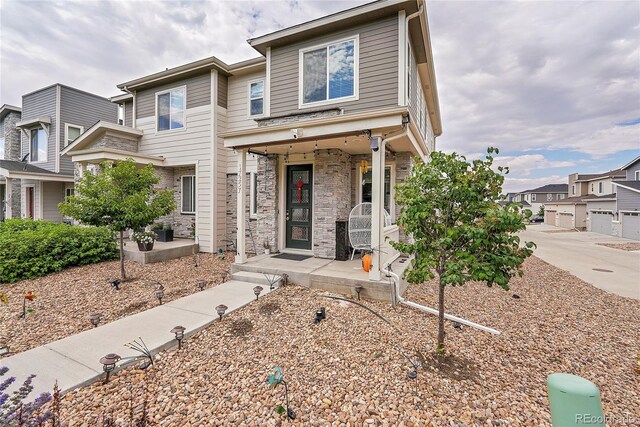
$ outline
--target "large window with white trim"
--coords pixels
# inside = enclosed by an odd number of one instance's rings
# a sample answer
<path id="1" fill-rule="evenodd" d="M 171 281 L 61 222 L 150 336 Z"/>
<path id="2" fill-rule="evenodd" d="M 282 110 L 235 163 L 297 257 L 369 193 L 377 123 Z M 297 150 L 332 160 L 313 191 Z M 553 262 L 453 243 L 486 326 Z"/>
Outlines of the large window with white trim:
<path id="1" fill-rule="evenodd" d="M 185 86 L 156 93 L 157 115 L 157 131 L 163 131 L 184 128 L 185 124 L 186 87 Z"/>
<path id="2" fill-rule="evenodd" d="M 323 45 L 300 50 L 300 89 L 300 106 L 322 104 L 340 100 L 357 99 L 358 93 L 358 36 Z"/>
<path id="3" fill-rule="evenodd" d="M 30 162 L 45 162 L 47 159 L 47 146 L 48 148 L 47 134 L 43 128 L 31 129 L 30 148 Z"/>
<path id="4" fill-rule="evenodd" d="M 195 176 L 191 175 L 186 175 L 181 177 L 181 214 L 195 214 L 196 210 L 196 183 Z"/>
<path id="5" fill-rule="evenodd" d="M 68 146 L 70 144 L 83 133 L 84 129 L 82 126 L 78 126 L 66 123 L 65 126 L 65 146 Z"/>

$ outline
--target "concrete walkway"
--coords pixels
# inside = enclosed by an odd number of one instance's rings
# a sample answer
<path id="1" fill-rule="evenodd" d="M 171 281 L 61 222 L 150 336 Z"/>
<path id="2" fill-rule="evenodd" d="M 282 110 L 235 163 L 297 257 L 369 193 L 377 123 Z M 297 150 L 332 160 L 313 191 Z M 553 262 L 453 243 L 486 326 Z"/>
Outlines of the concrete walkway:
<path id="1" fill-rule="evenodd" d="M 590 232 L 573 232 L 549 233 L 545 231 L 559 231 L 564 229 L 543 224 L 528 226 L 526 231 L 519 234 L 523 240 L 536 242 L 537 248 L 533 254 L 548 263 L 562 269 L 600 289 L 626 297 L 640 299 L 640 251 L 628 251 L 602 246 L 596 243 L 619 243 L 634 242 L 627 239 Z M 597 268 L 612 271 L 608 272 L 593 270 Z"/>
<path id="2" fill-rule="evenodd" d="M 28 397 L 33 400 L 42 392 L 51 392 L 56 380 L 62 393 L 92 382 L 104 374 L 99 359 L 109 353 L 115 353 L 124 358 L 141 355 L 123 345 L 141 337 L 153 354 L 176 345 L 175 336 L 169 331 L 175 326 L 181 325 L 186 328 L 185 335 L 190 335 L 218 320 L 215 307 L 222 303 L 228 307 L 227 315 L 255 300 L 253 288 L 257 284 L 232 280 L 214 287 L 170 302 L 165 304 L 39 347 L 0 360 L 0 365 L 10 368 L 8 375 L 16 377 L 16 381 L 10 390 L 20 386 L 29 374 L 37 374 L 33 381 L 34 390 Z M 261 284 L 264 289 L 261 296 L 269 293 L 269 285 Z M 126 360 L 119 363 L 119 367 L 126 364 Z"/>

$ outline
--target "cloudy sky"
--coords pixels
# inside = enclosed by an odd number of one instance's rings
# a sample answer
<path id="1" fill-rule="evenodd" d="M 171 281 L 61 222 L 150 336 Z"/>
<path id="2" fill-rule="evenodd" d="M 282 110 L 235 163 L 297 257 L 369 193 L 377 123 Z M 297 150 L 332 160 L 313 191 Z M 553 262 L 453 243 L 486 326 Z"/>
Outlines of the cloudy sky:
<path id="1" fill-rule="evenodd" d="M 640 153 L 640 1 L 585 2 L 535 1 L 428 1 L 428 9 L 444 132 L 438 140 L 438 148 L 478 157 L 488 145 L 501 148 L 500 162 L 512 168 L 504 190 L 523 190 L 548 183 L 565 182 L 568 174 L 576 171 L 591 173 L 618 168 Z M 21 94 L 58 82 L 107 96 L 118 94 L 115 84 L 215 54 L 228 64 L 258 55 L 245 43 L 245 39 L 367 2 L 363 1 L 112 1 L 28 1 L 0 0 L 0 103 L 20 104 Z"/>

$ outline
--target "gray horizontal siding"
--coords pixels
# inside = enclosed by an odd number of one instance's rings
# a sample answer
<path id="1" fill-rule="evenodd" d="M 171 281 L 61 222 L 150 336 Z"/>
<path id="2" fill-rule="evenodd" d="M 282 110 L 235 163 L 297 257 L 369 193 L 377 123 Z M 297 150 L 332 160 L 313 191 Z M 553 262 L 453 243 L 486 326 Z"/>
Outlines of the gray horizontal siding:
<path id="1" fill-rule="evenodd" d="M 218 74 L 218 88 L 217 101 L 217 105 L 222 107 L 226 109 L 228 104 L 228 77 Z"/>
<path id="2" fill-rule="evenodd" d="M 273 49 L 271 53 L 271 115 L 284 115 L 298 112 L 299 49 L 308 47 L 359 34 L 359 100 L 335 104 L 345 109 L 345 113 L 397 105 L 398 75 L 398 18 L 396 14 L 386 18 L 321 37 Z"/>
<path id="3" fill-rule="evenodd" d="M 211 75 L 208 70 L 206 73 L 193 77 L 139 91 L 136 95 L 136 118 L 155 117 L 156 92 L 157 92 L 186 85 L 187 91 L 186 108 L 188 109 L 208 105 L 211 103 Z"/>
<path id="4" fill-rule="evenodd" d="M 617 186 L 617 207 L 619 211 L 631 211 L 640 210 L 640 193 L 623 188 Z"/>
<path id="5" fill-rule="evenodd" d="M 636 180 L 635 176 L 635 172 L 640 170 L 640 160 L 637 161 L 631 165 L 630 165 L 626 171 L 626 180 L 633 181 L 631 180 Z"/>
<path id="6" fill-rule="evenodd" d="M 22 121 L 44 116 L 51 116 L 51 122 L 48 140 L 48 150 L 47 161 L 43 163 L 37 163 L 37 166 L 53 172 L 55 172 L 55 130 L 59 120 L 56 116 L 56 93 L 57 87 L 55 85 L 45 89 L 22 97 Z M 21 156 L 23 156 L 30 151 L 30 136 L 26 136 L 21 132 L 22 151 Z"/>
<path id="7" fill-rule="evenodd" d="M 83 127 L 86 130 L 100 120 L 112 123 L 117 123 L 118 105 L 104 98 L 81 91 L 74 90 L 63 86 L 61 90 L 60 115 L 60 147 L 64 147 L 66 143 L 65 124 L 70 124 Z M 60 167 L 60 173 L 73 174 L 73 165 L 69 157 L 65 156 L 61 158 Z"/>
<path id="8" fill-rule="evenodd" d="M 132 127 L 133 125 L 133 101 L 124 103 L 124 125 L 128 127 Z"/>

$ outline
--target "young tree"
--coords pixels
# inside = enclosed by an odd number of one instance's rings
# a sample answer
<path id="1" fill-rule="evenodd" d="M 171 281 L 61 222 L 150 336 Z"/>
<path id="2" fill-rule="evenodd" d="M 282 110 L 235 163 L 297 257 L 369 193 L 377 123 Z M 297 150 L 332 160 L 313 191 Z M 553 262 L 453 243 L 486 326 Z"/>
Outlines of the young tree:
<path id="1" fill-rule="evenodd" d="M 119 234 L 120 252 L 120 266 L 121 280 L 126 280 L 124 261 L 124 246 L 123 235 L 126 230 L 148 226 L 160 217 L 169 214 L 177 207 L 173 197 L 173 190 L 159 190 L 154 187 L 160 182 L 151 163 L 139 169 L 132 159 L 113 163 L 105 162 L 101 165 L 101 171 L 96 175 L 89 173 L 85 173 L 76 186 L 75 194 L 59 205 L 60 211 L 66 216 L 72 217 L 82 224 L 97 226 L 105 226 Z"/>
<path id="2" fill-rule="evenodd" d="M 502 209 L 496 201 L 503 198 L 501 188 L 508 168 L 497 167 L 499 173 L 492 169 L 493 158 L 491 154 L 498 153 L 497 149 L 489 148 L 486 159 L 468 162 L 464 156 L 433 151 L 428 164 L 418 160 L 405 182 L 396 186 L 396 201 L 401 207 L 398 223 L 412 239 L 411 243 L 391 242 L 392 246 L 404 253 L 413 254 L 415 259 L 405 273 L 405 278 L 412 283 L 423 283 L 437 275 L 439 279 L 439 323 L 437 343 L 437 353 L 444 354 L 444 313 L 445 287 L 462 285 L 470 281 L 483 281 L 490 287 L 496 284 L 508 291 L 509 280 L 515 275 L 522 275 L 521 264 L 532 253 L 533 243 L 527 242 L 521 246 L 520 239 L 515 233 L 525 228 L 523 215 L 516 204 L 508 204 Z"/>
<path id="3" fill-rule="evenodd" d="M 544 205 L 541 205 L 537 213 L 538 216 L 544 217 L 545 207 Z"/>

